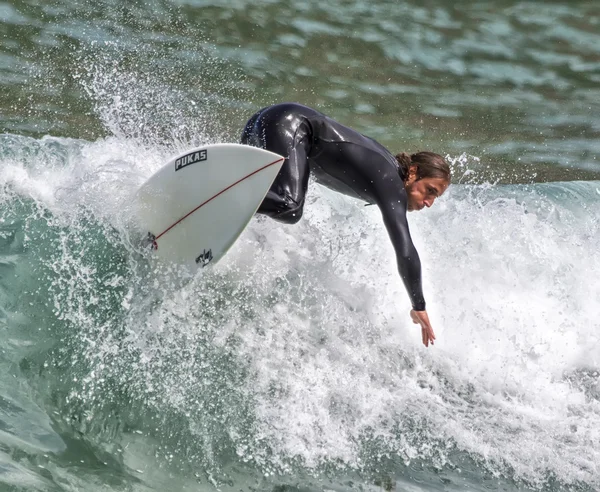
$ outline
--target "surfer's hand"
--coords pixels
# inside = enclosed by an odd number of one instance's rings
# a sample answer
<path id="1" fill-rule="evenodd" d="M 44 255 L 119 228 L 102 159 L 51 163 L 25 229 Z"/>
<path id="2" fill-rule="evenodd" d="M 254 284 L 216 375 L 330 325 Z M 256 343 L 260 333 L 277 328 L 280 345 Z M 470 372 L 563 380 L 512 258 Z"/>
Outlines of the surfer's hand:
<path id="1" fill-rule="evenodd" d="M 427 348 L 429 345 L 429 343 L 434 344 L 435 336 L 429 320 L 428 315 L 426 311 L 419 311 L 411 310 L 410 315 L 413 321 L 413 323 L 421 325 L 422 333 L 422 339 L 423 343 Z"/>

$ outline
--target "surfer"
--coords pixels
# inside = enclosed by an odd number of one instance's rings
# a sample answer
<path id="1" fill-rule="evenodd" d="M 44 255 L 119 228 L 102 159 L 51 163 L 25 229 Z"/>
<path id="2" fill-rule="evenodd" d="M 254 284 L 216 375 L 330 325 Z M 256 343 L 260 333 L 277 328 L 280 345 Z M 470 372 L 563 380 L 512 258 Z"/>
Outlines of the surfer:
<path id="1" fill-rule="evenodd" d="M 422 288 L 420 259 L 410 236 L 406 213 L 432 206 L 436 199 L 444 193 L 450 183 L 450 168 L 442 156 L 431 152 L 401 153 L 395 156 L 377 142 L 311 108 L 295 103 L 283 103 L 264 108 L 253 115 L 242 132 L 241 143 L 258 147 L 286 156 L 285 162 L 257 212 L 284 223 L 293 224 L 299 221 L 302 215 L 311 170 L 317 182 L 334 190 L 378 206 L 396 254 L 399 272 L 412 304 L 411 317 L 414 323 L 421 325 L 423 345 L 434 344 L 435 336 L 427 313 Z"/>

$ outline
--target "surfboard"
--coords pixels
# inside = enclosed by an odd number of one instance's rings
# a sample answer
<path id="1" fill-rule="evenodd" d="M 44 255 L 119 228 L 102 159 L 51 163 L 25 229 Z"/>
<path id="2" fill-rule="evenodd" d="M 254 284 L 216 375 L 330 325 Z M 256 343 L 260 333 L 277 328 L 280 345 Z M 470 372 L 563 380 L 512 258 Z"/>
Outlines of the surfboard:
<path id="1" fill-rule="evenodd" d="M 240 144 L 213 144 L 194 148 L 171 159 L 138 189 L 135 201 L 138 225 L 148 233 L 149 242 L 157 255 L 162 259 L 196 268 L 201 268 L 219 261 L 239 237 L 257 210 L 278 173 L 284 160 L 280 155 L 258 148 Z"/>

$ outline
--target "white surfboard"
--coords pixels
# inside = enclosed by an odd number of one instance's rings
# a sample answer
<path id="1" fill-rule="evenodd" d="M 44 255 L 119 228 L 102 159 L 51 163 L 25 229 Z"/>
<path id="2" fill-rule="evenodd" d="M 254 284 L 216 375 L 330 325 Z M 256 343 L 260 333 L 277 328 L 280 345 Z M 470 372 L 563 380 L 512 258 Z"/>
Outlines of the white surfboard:
<path id="1" fill-rule="evenodd" d="M 149 232 L 149 237 L 157 254 L 164 259 L 193 267 L 202 267 L 218 261 L 233 244 L 245 228 L 258 208 L 279 171 L 284 160 L 280 155 L 258 148 L 240 144 L 214 144 L 195 148 L 173 158 L 142 185 L 136 195 L 137 220 L 140 226 Z"/>

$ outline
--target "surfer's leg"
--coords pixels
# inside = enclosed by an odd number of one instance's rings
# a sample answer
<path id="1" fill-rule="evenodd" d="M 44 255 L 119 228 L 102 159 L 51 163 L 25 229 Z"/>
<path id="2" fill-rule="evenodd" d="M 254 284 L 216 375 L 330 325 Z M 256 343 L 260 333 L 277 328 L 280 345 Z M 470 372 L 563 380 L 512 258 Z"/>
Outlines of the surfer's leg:
<path id="1" fill-rule="evenodd" d="M 309 177 L 309 167 L 307 157 L 307 148 L 301 140 L 294 147 L 280 150 L 270 147 L 268 150 L 287 156 L 277 176 L 259 208 L 257 213 L 264 214 L 276 220 L 290 224 L 296 224 L 302 217 Z"/>
<path id="2" fill-rule="evenodd" d="M 282 222 L 292 224 L 298 222 L 302 216 L 309 177 L 309 166 L 307 158 L 310 142 L 310 129 L 307 123 L 300 118 L 289 117 L 289 113 L 282 114 L 277 111 L 267 108 L 253 115 L 246 125 L 242 134 L 241 143 L 260 147 L 286 157 L 281 169 L 257 212 Z"/>

